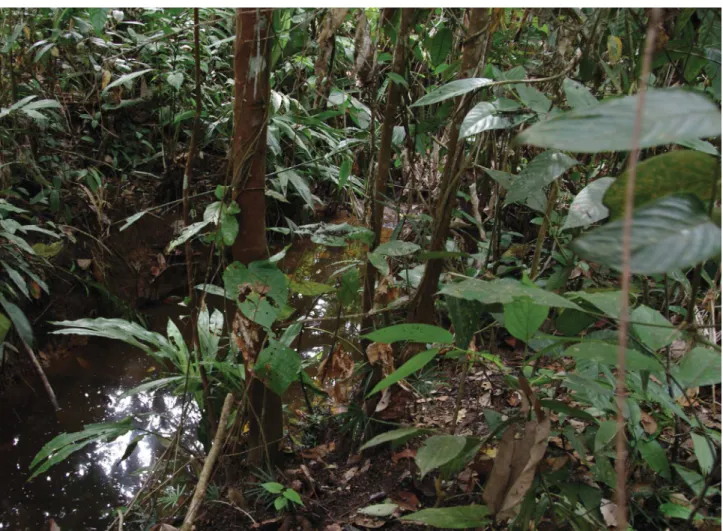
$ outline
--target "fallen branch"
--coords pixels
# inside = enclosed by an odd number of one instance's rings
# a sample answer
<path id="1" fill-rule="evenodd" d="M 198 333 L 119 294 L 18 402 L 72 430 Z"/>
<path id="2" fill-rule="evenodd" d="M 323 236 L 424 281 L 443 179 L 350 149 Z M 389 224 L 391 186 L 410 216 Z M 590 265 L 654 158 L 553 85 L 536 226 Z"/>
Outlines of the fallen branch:
<path id="1" fill-rule="evenodd" d="M 55 394 L 39 362 L 32 349 L 21 336 L 20 340 L 26 351 L 39 377 L 40 378 L 54 408 L 56 412 L 61 409 L 59 405 Z"/>

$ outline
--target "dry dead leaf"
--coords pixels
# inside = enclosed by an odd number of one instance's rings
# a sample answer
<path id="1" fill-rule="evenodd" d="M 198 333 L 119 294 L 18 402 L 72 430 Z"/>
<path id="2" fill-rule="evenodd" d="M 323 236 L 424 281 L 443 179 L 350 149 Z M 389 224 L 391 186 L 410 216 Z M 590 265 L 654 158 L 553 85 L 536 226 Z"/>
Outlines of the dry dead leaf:
<path id="1" fill-rule="evenodd" d="M 614 503 L 602 497 L 601 502 L 600 510 L 603 517 L 605 523 L 607 527 L 617 527 L 617 522 L 616 515 L 617 507 Z"/>
<path id="2" fill-rule="evenodd" d="M 351 355 L 343 349 L 342 345 L 339 343 L 332 353 L 323 360 L 318 369 L 318 372 L 321 376 L 322 385 L 327 377 L 339 381 L 344 381 L 349 379 L 353 375 L 354 369 L 354 361 Z"/>
<path id="3" fill-rule="evenodd" d="M 340 525 L 335 523 L 336 524 L 331 524 L 326 526 L 324 529 L 324 531 L 343 531 L 343 529 Z"/>
<path id="4" fill-rule="evenodd" d="M 306 451 L 301 452 L 301 456 L 308 459 L 321 460 L 331 453 L 335 450 L 335 443 L 336 442 L 332 441 L 326 444 L 319 445 Z"/>
<path id="5" fill-rule="evenodd" d="M 389 405 L 391 401 L 391 388 L 387 388 L 382 392 L 382 396 L 376 406 L 375 411 L 377 413 L 384 411 Z"/>
<path id="6" fill-rule="evenodd" d="M 359 474 L 360 470 L 360 468 L 356 466 L 349 469 L 343 474 L 341 483 L 345 484 L 350 481 Z"/>
<path id="7" fill-rule="evenodd" d="M 407 491 L 401 491 L 391 496 L 392 501 L 398 505 L 401 508 L 408 511 L 416 511 L 420 504 L 418 497 L 414 493 Z"/>
<path id="8" fill-rule="evenodd" d="M 378 528 L 383 527 L 386 523 L 386 521 L 373 518 L 373 517 L 362 515 L 357 515 L 354 519 L 354 524 L 366 528 Z"/>
<path id="9" fill-rule="evenodd" d="M 76 260 L 78 267 L 79 267 L 83 270 L 87 270 L 90 266 L 92 262 L 92 259 L 78 259 Z"/>
<path id="10" fill-rule="evenodd" d="M 315 72 L 318 78 L 318 86 L 321 87 L 321 82 L 327 74 L 327 68 L 334 45 L 334 34 L 342 23 L 348 11 L 348 8 L 332 8 L 325 16 L 321 24 L 322 28 L 319 34 L 318 41 L 318 57 L 315 66 Z"/>
<path id="11" fill-rule="evenodd" d="M 393 356 L 393 350 L 391 345 L 383 343 L 371 343 L 366 350 L 368 360 L 371 365 L 375 365 L 381 362 L 382 370 L 384 377 L 394 371 Z"/>
<path id="12" fill-rule="evenodd" d="M 396 465 L 399 460 L 407 458 L 413 458 L 412 459 L 416 457 L 417 450 L 409 448 L 396 453 L 392 454 L 392 460 Z"/>
<path id="13" fill-rule="evenodd" d="M 658 426 L 656 420 L 648 413 L 644 411 L 641 411 L 641 418 L 640 422 L 643 428 L 646 433 L 651 435 L 657 433 Z"/>

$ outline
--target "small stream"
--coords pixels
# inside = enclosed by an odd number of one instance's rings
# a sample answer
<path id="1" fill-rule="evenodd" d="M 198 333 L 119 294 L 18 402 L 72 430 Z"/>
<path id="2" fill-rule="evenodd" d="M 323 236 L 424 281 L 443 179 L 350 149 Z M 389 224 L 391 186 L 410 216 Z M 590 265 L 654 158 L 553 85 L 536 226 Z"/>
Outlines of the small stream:
<path id="1" fill-rule="evenodd" d="M 120 397 L 123 393 L 159 373 L 150 359 L 141 352 L 120 342 L 90 337 L 88 342 L 51 363 L 46 372 L 62 409 L 56 417 L 41 386 L 32 375 L 9 391 L 3 398 L 4 407 L 0 411 L 0 529 L 40 531 L 51 517 L 63 531 L 106 529 L 118 507 L 127 505 L 147 477 L 143 470 L 152 465 L 164 449 L 156 437 L 144 437 L 126 460 L 120 461 L 136 432 L 128 433 L 113 443 L 100 446 L 90 445 L 28 483 L 29 465 L 41 447 L 59 433 L 80 431 L 87 424 L 120 420 L 130 415 L 134 416 L 136 427 L 169 435 L 174 432 L 181 414 L 182 398 L 166 390 L 139 393 L 129 397 Z M 326 248 L 300 240 L 290 249 L 282 265 L 284 271 L 297 277 L 328 283 L 330 275 L 342 266 L 338 262 L 349 259 L 343 248 Z M 336 316 L 336 297 L 332 293 L 322 298 L 293 296 L 290 302 L 300 313 L 315 317 Z M 158 304 L 145 311 L 151 329 L 164 333 L 168 319 L 172 318 L 183 329 L 179 317 L 186 311 L 174 304 Z M 328 351 L 332 338 L 329 333 L 307 330 L 303 338 L 302 355 L 307 358 Z M 356 334 L 357 323 L 345 322 L 339 329 L 340 336 L 353 338 Z M 309 323 L 312 327 L 333 332 L 336 324 L 331 320 Z M 198 411 L 191 411 L 187 433 L 192 434 L 199 419 Z M 301 392 L 292 388 L 286 400 L 301 401 Z"/>

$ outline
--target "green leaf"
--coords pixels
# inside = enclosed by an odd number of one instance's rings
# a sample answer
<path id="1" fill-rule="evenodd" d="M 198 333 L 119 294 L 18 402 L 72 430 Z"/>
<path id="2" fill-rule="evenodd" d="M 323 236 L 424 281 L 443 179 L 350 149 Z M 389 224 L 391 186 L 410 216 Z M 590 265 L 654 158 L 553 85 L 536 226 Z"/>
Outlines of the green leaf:
<path id="1" fill-rule="evenodd" d="M 719 227 L 710 221 L 700 200 L 691 195 L 672 195 L 654 202 L 636 211 L 633 215 L 630 265 L 632 273 L 639 274 L 665 273 L 694 265 L 711 257 L 721 255 L 721 232 Z M 622 240 L 623 220 L 616 220 L 587 233 L 570 244 L 571 249 L 585 259 L 610 267 L 619 271 L 622 269 Z"/>
<path id="2" fill-rule="evenodd" d="M 0 304 L 3 308 L 5 312 L 12 322 L 19 336 L 31 347 L 33 346 L 34 339 L 31 325 L 24 313 L 18 306 L 8 300 L 0 293 Z"/>
<path id="3" fill-rule="evenodd" d="M 460 140 L 488 130 L 505 129 L 512 126 L 512 121 L 508 118 L 497 114 L 497 108 L 491 102 L 481 102 L 473 107 L 464 118 L 460 130 Z"/>
<path id="4" fill-rule="evenodd" d="M 179 71 L 168 74 L 167 78 L 167 82 L 176 90 L 180 90 L 184 80 L 184 76 L 182 72 Z"/>
<path id="5" fill-rule="evenodd" d="M 276 482 L 267 482 L 261 484 L 261 487 L 265 489 L 268 492 L 274 494 L 281 494 L 284 489 L 284 485 Z"/>
<path id="6" fill-rule="evenodd" d="M 564 78 L 562 86 L 565 93 L 568 104 L 574 109 L 578 109 L 592 107 L 598 105 L 598 101 L 584 85 L 568 78 Z"/>
<path id="7" fill-rule="evenodd" d="M 354 303 L 357 299 L 360 286 L 360 282 L 358 270 L 354 269 L 346 272 L 341 279 L 341 285 L 338 294 L 338 298 L 342 305 L 346 307 Z"/>
<path id="8" fill-rule="evenodd" d="M 695 455 L 702 474 L 707 475 L 711 473 L 715 460 L 715 455 L 709 442 L 706 437 L 697 433 L 691 433 Z"/>
<path id="9" fill-rule="evenodd" d="M 380 381 L 366 396 L 367 398 L 387 388 L 401 380 L 416 372 L 428 364 L 438 354 L 439 349 L 435 348 L 424 351 L 414 356 L 393 372 Z"/>
<path id="10" fill-rule="evenodd" d="M 657 351 L 670 344 L 681 335 L 681 332 L 672 327 L 671 323 L 658 311 L 644 305 L 641 305 L 631 312 L 632 329 L 641 342 L 653 351 Z M 648 323 L 654 326 L 648 326 L 639 323 Z"/>
<path id="11" fill-rule="evenodd" d="M 183 244 L 188 240 L 200 232 L 212 222 L 209 221 L 200 221 L 184 227 L 180 235 L 169 243 L 166 249 L 166 254 L 170 253 L 175 248 Z"/>
<path id="12" fill-rule="evenodd" d="M 387 517 L 393 515 L 394 513 L 399 507 L 396 503 L 384 503 L 383 504 L 379 504 L 368 506 L 357 511 L 358 513 L 370 516 L 379 517 Z"/>
<path id="13" fill-rule="evenodd" d="M 420 469 L 420 474 L 422 478 L 429 472 L 447 463 L 453 459 L 463 450 L 466 445 L 466 437 L 449 435 L 430 436 L 417 452 L 415 459 L 416 464 Z"/>
<path id="14" fill-rule="evenodd" d="M 12 323 L 4 313 L 0 313 L 0 344 L 4 341 L 8 333 L 12 326 Z"/>
<path id="15" fill-rule="evenodd" d="M 334 286 L 304 279 L 298 280 L 292 277 L 289 282 L 289 287 L 291 291 L 298 293 L 304 296 L 316 296 L 332 292 L 335 290 Z"/>
<path id="16" fill-rule="evenodd" d="M 33 101 L 26 105 L 21 109 L 24 112 L 31 110 L 36 110 L 40 109 L 53 108 L 62 109 L 62 105 L 58 101 L 50 99 L 39 100 Z"/>
<path id="17" fill-rule="evenodd" d="M 279 396 L 283 395 L 286 390 L 297 378 L 301 365 L 301 357 L 296 351 L 279 342 L 274 340 L 270 340 L 269 345 L 259 353 L 254 370 L 256 377 L 264 381 L 265 385 Z"/>
<path id="18" fill-rule="evenodd" d="M 109 9 L 103 8 L 89 8 L 88 11 L 91 24 L 95 30 L 96 34 L 100 35 L 103 31 Z"/>
<path id="19" fill-rule="evenodd" d="M 446 60 L 451 50 L 453 43 L 453 32 L 447 28 L 442 28 L 436 31 L 434 36 L 425 40 L 424 44 L 430 56 L 430 59 L 433 67 L 436 67 Z"/>
<path id="20" fill-rule="evenodd" d="M 288 503 L 287 499 L 282 496 L 278 496 L 274 501 L 274 506 L 277 511 L 281 511 L 285 509 L 287 507 Z"/>
<path id="21" fill-rule="evenodd" d="M 397 240 L 393 240 L 379 245 L 374 251 L 375 254 L 386 256 L 398 257 L 411 255 L 420 249 L 420 246 L 415 243 Z"/>
<path id="22" fill-rule="evenodd" d="M 570 406 L 558 400 L 550 399 L 546 399 L 544 400 L 540 400 L 540 404 L 543 408 L 547 408 L 558 413 L 563 413 L 569 417 L 578 418 L 590 422 L 597 423 L 597 419 L 585 411 L 575 407 Z"/>
<path id="23" fill-rule="evenodd" d="M 25 280 L 19 272 L 11 267 L 3 261 L 0 260 L 0 262 L 10 278 L 27 299 L 30 299 L 30 294 Z"/>
<path id="24" fill-rule="evenodd" d="M 617 420 L 607 420 L 602 422 L 601 422 L 595 436 L 594 447 L 594 452 L 598 452 L 612 442 L 617 433 Z"/>
<path id="25" fill-rule="evenodd" d="M 406 80 L 400 75 L 394 72 L 391 72 L 386 75 L 393 81 L 393 82 L 397 84 L 408 88 L 408 84 Z"/>
<path id="26" fill-rule="evenodd" d="M 677 144 L 692 149 L 715 156 L 720 157 L 720 154 L 716 148 L 709 142 L 703 140 L 697 139 L 690 139 L 686 140 L 678 141 Z"/>
<path id="27" fill-rule="evenodd" d="M 518 142 L 546 148 L 552 148 L 572 152 L 596 153 L 608 151 L 630 151 L 632 143 L 634 120 L 638 99 L 637 95 L 608 100 L 595 106 L 580 108 L 535 124 L 519 135 Z M 721 114 L 717 107 L 702 95 L 677 89 L 649 90 L 646 96 L 639 143 L 641 149 L 678 142 L 684 140 L 719 136 L 721 132 Z"/>
<path id="28" fill-rule="evenodd" d="M 342 163 L 339 170 L 338 185 L 340 189 L 344 187 L 349 177 L 351 170 L 352 164 L 350 159 L 345 158 Z"/>
<path id="29" fill-rule="evenodd" d="M 549 311 L 549 307 L 538 305 L 528 299 L 519 299 L 504 305 L 504 325 L 508 332 L 514 337 L 526 343 L 533 337 L 547 318 Z"/>
<path id="30" fill-rule="evenodd" d="M 508 304 L 519 299 L 529 299 L 540 305 L 561 308 L 581 309 L 577 304 L 557 294 L 538 288 L 524 285 L 520 281 L 509 278 L 503 278 L 490 281 L 468 279 L 461 282 L 445 283 L 440 293 L 469 300 L 476 300 L 484 304 Z"/>
<path id="31" fill-rule="evenodd" d="M 700 386 L 716 385 L 721 383 L 721 355 L 720 351 L 701 347 L 696 347 L 686 354 L 677 366 L 673 368 L 672 374 L 684 389 Z"/>
<path id="32" fill-rule="evenodd" d="M 682 519 L 683 520 L 688 520 L 692 511 L 689 507 L 687 507 L 674 503 L 669 503 L 669 502 L 660 505 L 659 509 L 662 514 L 670 518 Z M 694 516 L 694 520 L 702 520 L 703 516 L 699 513 Z"/>
<path id="33" fill-rule="evenodd" d="M 673 467 L 696 496 L 701 496 L 705 482 L 705 478 L 696 472 L 677 464 L 673 464 Z M 713 495 L 718 490 L 709 488 L 706 493 L 706 497 Z"/>
<path id="34" fill-rule="evenodd" d="M 617 345 L 595 341 L 586 341 L 581 343 L 570 346 L 563 352 L 563 356 L 589 360 L 611 366 L 617 366 Z M 659 373 L 664 370 L 660 363 L 654 358 L 632 349 L 626 349 L 626 368 L 630 371 L 636 371 L 641 370 Z"/>
<path id="35" fill-rule="evenodd" d="M 616 319 L 620 317 L 620 308 L 622 292 L 618 290 L 613 291 L 585 292 L 582 291 L 569 293 L 571 296 L 582 299 L 591 304 L 600 310 L 605 314 Z"/>
<path id="36" fill-rule="evenodd" d="M 276 265 L 267 261 L 257 261 L 252 263 L 247 267 L 239 262 L 235 262 L 229 265 L 224 272 L 223 279 L 226 293 L 229 298 L 243 295 L 238 305 L 246 317 L 266 328 L 270 328 L 280 314 L 288 299 L 288 285 L 286 276 L 280 271 Z"/>
<path id="37" fill-rule="evenodd" d="M 392 442 L 401 439 L 408 439 L 420 434 L 424 433 L 424 430 L 416 427 L 406 427 L 389 431 L 381 434 L 366 442 L 360 449 L 360 451 L 388 442 Z"/>
<path id="38" fill-rule="evenodd" d="M 125 219 L 125 223 L 119 228 L 119 232 L 121 232 L 125 230 L 137 221 L 148 212 L 144 210 L 145 211 L 138 212 L 135 214 Z"/>
<path id="39" fill-rule="evenodd" d="M 112 82 L 108 84 L 102 92 L 103 94 L 107 93 L 110 89 L 120 85 L 131 81 L 136 78 L 145 74 L 153 70 L 149 68 L 124 75 Z"/>
<path id="40" fill-rule="evenodd" d="M 299 494 L 295 490 L 287 488 L 283 491 L 283 496 L 287 499 L 298 505 L 303 506 L 303 502 Z"/>
<path id="41" fill-rule="evenodd" d="M 461 529 L 486 527 L 491 523 L 487 517 L 489 513 L 487 506 L 474 505 L 453 507 L 424 509 L 420 511 L 401 517 L 399 520 L 417 522 L 429 526 L 444 529 Z"/>
<path id="42" fill-rule="evenodd" d="M 709 201 L 714 191 L 720 192 L 720 186 L 715 184 L 720 178 L 720 166 L 717 158 L 692 150 L 679 150 L 651 157 L 638 164 L 636 168 L 635 193 L 635 207 L 638 208 L 670 194 L 680 194 L 687 193 L 694 194 L 703 201 Z M 615 219 L 623 215 L 628 175 L 627 170 L 608 188 L 603 201 L 610 211 L 611 218 Z"/>
<path id="43" fill-rule="evenodd" d="M 616 179 L 609 177 L 602 177 L 589 184 L 576 196 L 571 205 L 564 225 L 563 230 L 580 227 L 584 227 L 605 219 L 609 213 L 608 209 L 603 203 L 603 197 L 606 191 Z"/>
<path id="44" fill-rule="evenodd" d="M 375 342 L 388 343 L 392 343 L 402 341 L 411 341 L 421 343 L 435 343 L 452 344 L 454 340 L 453 336 L 449 331 L 439 327 L 431 325 L 415 323 L 395 325 L 374 331 L 362 336 L 362 337 Z"/>
<path id="45" fill-rule="evenodd" d="M 174 376 L 170 377 L 167 377 L 146 382 L 124 392 L 118 397 L 119 400 L 134 395 L 151 391 L 155 391 L 170 384 L 184 380 L 186 376 Z"/>
<path id="46" fill-rule="evenodd" d="M 641 455 L 645 461 L 651 468 L 655 472 L 664 478 L 670 480 L 671 474 L 670 465 L 665 451 L 655 439 L 639 441 L 637 447 Z"/>
<path id="47" fill-rule="evenodd" d="M 565 154 L 553 151 L 545 151 L 530 162 L 524 169 L 510 187 L 505 198 L 505 205 L 526 200 L 533 193 L 540 190 L 563 174 L 570 168 L 579 163 Z"/>
<path id="48" fill-rule="evenodd" d="M 445 299 L 455 332 L 455 345 L 459 348 L 464 350 L 468 349 L 475 332 L 479 329 L 480 318 L 483 312 L 483 305 L 477 301 L 458 298 L 456 297 L 446 296 Z"/>
<path id="49" fill-rule="evenodd" d="M 492 80 L 484 78 L 468 78 L 453 81 L 442 86 L 423 96 L 410 106 L 414 107 L 434 104 L 448 99 L 465 94 L 490 84 Z"/>
<path id="50" fill-rule="evenodd" d="M 516 84 L 514 87 L 525 106 L 531 109 L 538 114 L 547 114 L 552 108 L 552 102 L 542 93 L 530 85 L 524 84 Z"/>
<path id="51" fill-rule="evenodd" d="M 367 253 L 368 261 L 385 277 L 390 275 L 391 271 L 387 258 L 375 252 Z"/>

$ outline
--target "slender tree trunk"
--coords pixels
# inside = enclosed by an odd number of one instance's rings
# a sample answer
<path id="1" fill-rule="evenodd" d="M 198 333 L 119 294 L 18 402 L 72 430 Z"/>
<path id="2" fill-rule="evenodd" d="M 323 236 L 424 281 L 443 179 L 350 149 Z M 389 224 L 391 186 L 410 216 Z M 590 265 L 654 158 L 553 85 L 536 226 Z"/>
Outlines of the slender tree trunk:
<path id="1" fill-rule="evenodd" d="M 470 107 L 472 98 L 469 94 L 458 99 L 458 104 L 447 134 L 447 156 L 440 185 L 441 192 L 434 209 L 434 225 L 430 251 L 442 251 L 446 242 L 462 170 L 461 164 L 464 154 L 464 142 L 459 142 L 459 134 L 462 122 Z M 475 72 L 480 68 L 486 41 L 484 33 L 489 21 L 489 8 L 473 8 L 468 10 L 468 23 L 462 60 L 462 67 L 458 75 L 459 79 L 473 77 Z M 439 278 L 443 268 L 443 259 L 436 258 L 428 261 L 418 289 L 412 302 L 408 316 L 408 321 L 430 323 L 434 322 L 434 294 L 437 290 Z"/>
<path id="2" fill-rule="evenodd" d="M 378 156 L 377 170 L 373 186 L 371 212 L 371 227 L 374 233 L 374 245 L 379 246 L 383 221 L 384 198 L 387 186 L 392 154 L 392 140 L 395 117 L 399 108 L 401 90 L 396 82 L 390 81 L 382 126 Z M 392 66 L 392 72 L 405 78 L 406 50 L 406 43 L 413 14 L 413 9 L 403 8 L 401 12 L 400 26 L 398 31 Z M 367 313 L 372 309 L 376 276 L 376 268 L 368 261 L 365 270 L 365 275 L 363 297 L 363 312 Z M 362 324 L 362 331 L 368 331 L 372 325 L 372 318 L 364 317 Z"/>
<path id="3" fill-rule="evenodd" d="M 244 264 L 267 258 L 265 215 L 265 190 L 268 107 L 270 99 L 269 69 L 271 48 L 270 31 L 273 10 L 268 8 L 243 8 L 236 11 L 236 42 L 234 59 L 235 81 L 232 195 L 240 207 L 238 236 L 232 247 L 233 259 Z M 279 457 L 278 444 L 283 434 L 282 406 L 281 398 L 270 390 L 250 372 L 262 343 L 262 333 L 257 325 L 245 319 L 246 327 L 256 327 L 257 344 L 249 346 L 252 351 L 247 366 L 247 380 L 249 387 L 249 462 L 259 464 L 266 456 L 271 464 Z"/>

